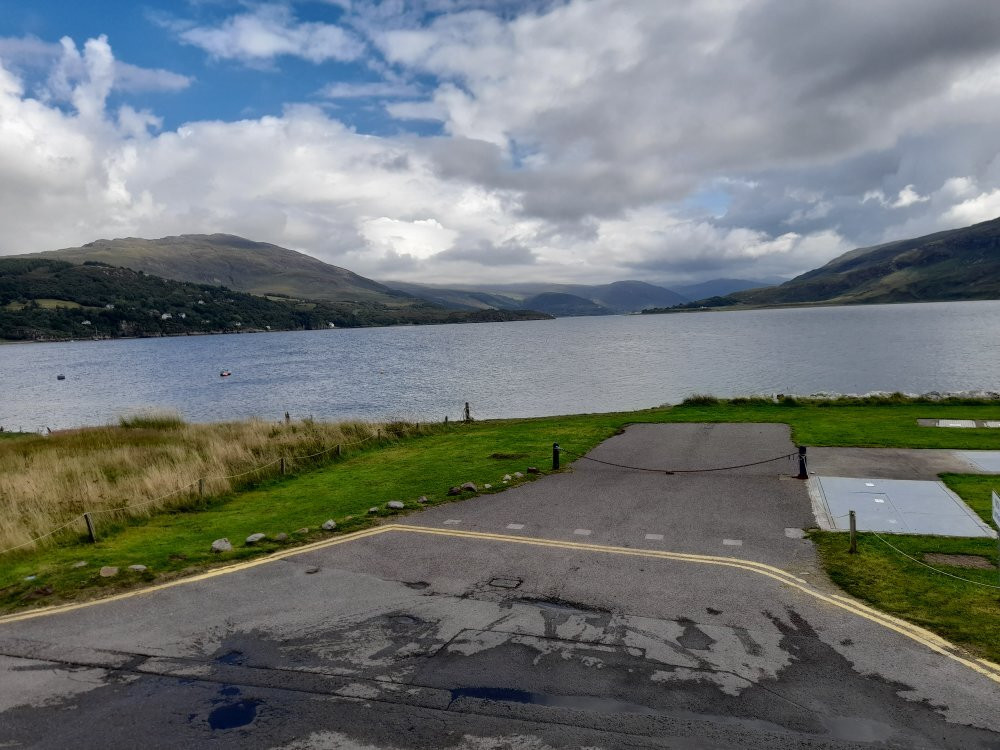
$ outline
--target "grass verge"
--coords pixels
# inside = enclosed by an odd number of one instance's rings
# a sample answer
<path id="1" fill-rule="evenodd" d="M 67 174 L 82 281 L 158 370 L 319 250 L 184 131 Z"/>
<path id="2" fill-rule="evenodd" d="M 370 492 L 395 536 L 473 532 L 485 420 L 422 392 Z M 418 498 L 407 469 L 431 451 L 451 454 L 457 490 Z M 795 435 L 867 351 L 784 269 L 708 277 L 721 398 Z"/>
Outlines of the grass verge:
<path id="1" fill-rule="evenodd" d="M 1000 404 L 885 402 L 775 402 L 749 399 L 721 403 L 710 399 L 679 406 L 634 412 L 481 422 L 462 424 L 361 447 L 358 452 L 326 466 L 262 482 L 251 488 L 100 528 L 98 544 L 86 544 L 78 537 L 55 546 L 0 558 L 0 612 L 93 596 L 172 578 L 215 565 L 265 554 L 281 546 L 315 540 L 326 533 L 317 529 L 327 518 L 337 521 L 337 533 L 364 528 L 390 515 L 383 504 L 391 500 L 404 501 L 407 511 L 419 508 L 415 498 L 425 494 L 432 504 L 448 502 L 447 488 L 467 481 L 502 489 L 501 476 L 533 466 L 548 468 L 552 441 L 581 454 L 630 423 L 704 422 L 766 422 L 790 424 L 794 441 L 804 445 L 983 449 L 1000 448 L 1000 433 L 985 429 L 950 430 L 917 426 L 917 418 L 1000 419 Z M 825 566 L 836 584 L 874 606 L 933 630 L 985 657 L 1000 661 L 997 637 L 1000 592 L 948 579 L 901 557 L 872 536 L 862 536 L 862 555 L 847 555 L 844 534 L 816 533 L 813 537 Z M 919 559 L 924 552 L 979 554 L 996 561 L 995 542 L 934 537 L 893 537 L 893 543 Z M 980 512 L 983 478 L 954 476 L 947 481 Z M 242 541 L 255 532 L 289 534 L 289 541 L 246 546 Z M 208 550 L 213 539 L 227 536 L 234 544 L 234 551 L 217 556 Z M 995 581 L 996 572 L 959 569 L 960 576 Z M 120 567 L 119 576 L 102 579 L 97 572 L 104 565 Z M 146 565 L 143 574 L 126 571 L 133 564 Z M 381 509 L 373 516 L 366 511 L 374 505 Z M 151 430 L 136 430 L 148 438 Z"/>
<path id="2" fill-rule="evenodd" d="M 844 533 L 814 532 L 809 536 L 816 544 L 824 567 L 833 582 L 850 594 L 884 611 L 921 626 L 965 647 L 979 656 L 1000 664 L 1000 591 L 953 579 L 930 570 L 900 555 L 871 534 L 858 534 L 858 554 L 848 554 L 848 538 Z M 883 535 L 891 544 L 912 557 L 922 561 L 924 554 L 935 553 L 983 556 L 998 565 L 997 542 L 993 539 L 974 539 L 933 536 Z M 999 585 L 997 571 L 934 564 L 940 570 L 986 584 Z"/>

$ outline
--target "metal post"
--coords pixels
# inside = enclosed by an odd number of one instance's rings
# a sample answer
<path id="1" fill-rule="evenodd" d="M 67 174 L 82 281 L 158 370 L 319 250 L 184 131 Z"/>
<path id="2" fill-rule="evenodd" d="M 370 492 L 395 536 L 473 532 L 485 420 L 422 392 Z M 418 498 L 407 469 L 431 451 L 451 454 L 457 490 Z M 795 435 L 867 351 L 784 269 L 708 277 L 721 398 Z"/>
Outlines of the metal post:
<path id="1" fill-rule="evenodd" d="M 799 479 L 804 480 L 808 478 L 806 452 L 807 454 L 807 448 L 801 445 L 798 449 L 799 473 L 796 478 Z"/>
<path id="2" fill-rule="evenodd" d="M 95 529 L 91 515 L 89 512 L 83 514 L 86 523 L 89 540 L 92 544 L 96 542 L 96 536 Z"/>
<path id="3" fill-rule="evenodd" d="M 444 424 L 447 425 L 449 420 L 448 416 L 446 415 L 445 414 L 444 420 Z"/>
<path id="4" fill-rule="evenodd" d="M 376 431 L 376 439 L 380 441 L 382 436 L 382 432 L 380 428 L 379 427 Z"/>
<path id="5" fill-rule="evenodd" d="M 286 473 L 286 461 L 285 457 L 280 457 L 280 475 L 284 476 Z"/>
<path id="6" fill-rule="evenodd" d="M 558 443 L 553 443 L 552 464 L 553 470 L 560 470 L 560 448 Z"/>
<path id="7" fill-rule="evenodd" d="M 856 521 L 856 515 L 854 510 L 849 511 L 850 539 L 849 554 L 857 554 Z"/>
<path id="8" fill-rule="evenodd" d="M 201 477 L 198 481 L 198 490 L 199 496 L 204 496 L 205 492 L 205 479 Z"/>
<path id="9" fill-rule="evenodd" d="M 284 415 L 284 419 L 286 424 L 290 424 L 290 415 L 288 411 L 286 411 Z"/>
<path id="10" fill-rule="evenodd" d="M 464 422 L 471 422 L 471 413 L 470 406 L 469 402 L 465 402 L 464 411 Z"/>
<path id="11" fill-rule="evenodd" d="M 337 444 L 336 449 L 336 453 L 337 457 L 341 457 L 342 455 L 342 446 L 341 444 Z"/>

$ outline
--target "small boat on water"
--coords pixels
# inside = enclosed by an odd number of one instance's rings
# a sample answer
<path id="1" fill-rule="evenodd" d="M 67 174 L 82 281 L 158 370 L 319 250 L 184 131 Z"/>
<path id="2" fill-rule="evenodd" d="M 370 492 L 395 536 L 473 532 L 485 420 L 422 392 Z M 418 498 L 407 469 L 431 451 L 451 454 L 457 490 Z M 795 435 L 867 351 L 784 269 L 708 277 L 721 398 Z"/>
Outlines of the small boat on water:
<path id="1" fill-rule="evenodd" d="M 220 377 L 228 377 L 232 375 L 231 371 L 227 370 L 222 370 L 220 373 Z"/>
<path id="2" fill-rule="evenodd" d="M 61 381 L 66 379 L 66 376 L 63 374 L 58 374 L 56 379 Z"/>

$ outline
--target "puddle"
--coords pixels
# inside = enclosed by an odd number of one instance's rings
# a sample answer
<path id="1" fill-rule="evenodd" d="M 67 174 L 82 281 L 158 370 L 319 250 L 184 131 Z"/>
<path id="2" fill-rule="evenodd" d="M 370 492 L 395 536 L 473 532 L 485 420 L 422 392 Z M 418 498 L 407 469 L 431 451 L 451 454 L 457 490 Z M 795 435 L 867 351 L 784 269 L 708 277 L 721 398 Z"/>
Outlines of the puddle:
<path id="1" fill-rule="evenodd" d="M 252 723 L 256 717 L 260 702 L 253 700 L 242 700 L 235 703 L 224 705 L 214 709 L 208 716 L 208 723 L 213 730 L 223 730 L 237 728 Z"/>
<path id="2" fill-rule="evenodd" d="M 894 729 L 889 725 L 879 721 L 855 717 L 829 717 L 820 719 L 827 728 L 833 739 L 846 742 L 883 742 L 892 737 L 895 733 Z"/>
<path id="3" fill-rule="evenodd" d="M 483 687 L 453 688 L 450 692 L 452 702 L 464 698 L 469 698 L 492 701 L 519 703 L 559 708 L 565 708 L 598 713 L 631 713 L 654 714 L 661 712 L 647 706 L 592 696 L 577 696 L 555 695 L 509 688 Z"/>

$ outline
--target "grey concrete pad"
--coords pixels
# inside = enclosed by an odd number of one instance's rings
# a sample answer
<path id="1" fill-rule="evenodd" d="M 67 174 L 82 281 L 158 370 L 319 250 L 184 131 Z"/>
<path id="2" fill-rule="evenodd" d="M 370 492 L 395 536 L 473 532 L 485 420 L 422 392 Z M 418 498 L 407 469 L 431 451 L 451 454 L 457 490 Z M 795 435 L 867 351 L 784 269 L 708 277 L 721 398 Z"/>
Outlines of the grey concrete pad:
<path id="1" fill-rule="evenodd" d="M 959 457 L 973 465 L 979 472 L 988 473 L 1000 473 L 1000 451 L 955 451 Z"/>
<path id="2" fill-rule="evenodd" d="M 808 452 L 808 468 L 811 476 L 871 477 L 889 479 L 937 480 L 940 473 L 980 473 L 979 469 L 956 451 L 935 449 L 855 448 L 809 447 Z"/>
<path id="3" fill-rule="evenodd" d="M 993 537 L 996 533 L 942 483 L 926 481 L 833 477 L 817 477 L 816 482 L 836 529 L 845 530 L 849 528 L 848 511 L 855 510 L 858 530 L 868 531 L 970 537 Z"/>
<path id="4" fill-rule="evenodd" d="M 976 420 L 956 419 L 939 419 L 937 423 L 937 427 L 956 428 L 977 428 Z"/>

